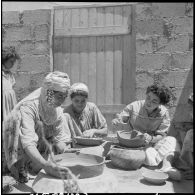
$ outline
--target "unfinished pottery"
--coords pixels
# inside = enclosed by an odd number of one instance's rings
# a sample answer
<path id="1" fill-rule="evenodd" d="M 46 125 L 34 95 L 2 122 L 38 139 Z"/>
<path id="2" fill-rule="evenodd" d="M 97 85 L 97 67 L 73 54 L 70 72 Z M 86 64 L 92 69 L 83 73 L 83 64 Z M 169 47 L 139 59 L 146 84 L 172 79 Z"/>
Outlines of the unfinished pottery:
<path id="1" fill-rule="evenodd" d="M 110 155 L 111 163 L 116 167 L 127 170 L 134 170 L 138 169 L 142 165 L 146 158 L 145 151 L 141 149 L 126 149 L 116 148 L 112 148 L 110 152 Z"/>
<path id="2" fill-rule="evenodd" d="M 79 136 L 78 136 L 74 138 L 77 144 L 87 146 L 97 146 L 103 143 L 103 139 L 101 138 L 90 138 Z"/>
<path id="3" fill-rule="evenodd" d="M 144 146 L 144 141 L 145 140 L 141 139 L 141 135 L 138 135 L 134 130 L 133 132 L 127 131 L 117 131 L 117 135 L 119 143 L 119 145 L 131 148 L 136 148 Z"/>
<path id="4" fill-rule="evenodd" d="M 87 178 L 97 176 L 101 174 L 102 174 L 104 167 L 105 161 L 104 163 L 104 158 L 100 156 L 90 154 L 78 153 L 62 153 L 64 154 L 55 155 L 54 158 L 57 164 L 61 166 L 64 166 L 70 169 L 75 176 L 80 175 L 79 178 Z"/>
<path id="5" fill-rule="evenodd" d="M 117 179 L 113 173 L 110 170 L 106 169 L 105 170 L 101 175 L 95 177 L 82 179 L 78 179 L 78 184 L 83 193 L 114 193 L 118 192 L 118 183 Z M 63 181 L 61 179 L 55 178 L 46 174 L 45 174 L 44 170 L 41 170 L 35 179 L 32 185 L 33 191 L 36 193 L 64 193 Z"/>
<path id="6" fill-rule="evenodd" d="M 168 174 L 163 172 L 152 170 L 147 170 L 143 172 L 142 175 L 144 178 L 146 180 L 151 183 L 156 184 L 161 184 L 165 183 L 165 182 L 168 178 Z"/>

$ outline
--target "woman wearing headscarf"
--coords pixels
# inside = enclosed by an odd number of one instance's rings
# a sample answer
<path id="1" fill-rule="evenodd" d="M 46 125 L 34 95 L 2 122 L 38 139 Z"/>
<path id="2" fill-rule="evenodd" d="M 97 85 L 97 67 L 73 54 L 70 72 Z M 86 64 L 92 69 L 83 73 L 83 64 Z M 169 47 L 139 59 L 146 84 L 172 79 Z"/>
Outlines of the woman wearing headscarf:
<path id="1" fill-rule="evenodd" d="M 16 52 L 15 48 L 13 47 L 5 47 L 4 49 L 3 47 L 2 58 L 2 74 L 3 92 L 3 119 L 10 113 L 16 104 L 17 102 L 15 92 L 12 87 L 16 84 L 14 76 L 11 70 L 13 67 L 16 61 L 20 59 L 19 55 Z"/>
<path id="2" fill-rule="evenodd" d="M 33 92 L 16 105 L 10 115 L 4 123 L 4 135 L 3 140 L 5 153 L 8 167 L 17 179 L 22 182 L 28 182 L 27 174 L 24 168 L 24 163 L 26 164 L 27 170 L 31 173 L 38 173 L 40 169 L 44 169 L 46 173 L 55 176 L 60 176 L 56 165 L 49 161 L 48 162 L 49 151 L 44 141 L 45 138 L 52 146 L 54 152 L 61 153 L 71 146 L 69 144 L 71 139 L 70 132 L 64 117 L 62 108 L 60 106 L 66 99 L 70 85 L 68 74 L 57 71 L 48 74 L 45 78 L 41 87 Z M 64 168 L 59 167 L 59 170 L 66 172 Z"/>
<path id="3" fill-rule="evenodd" d="M 88 97 L 89 91 L 87 86 L 83 83 L 76 83 L 71 86 L 70 93 L 70 97 L 72 102 L 69 106 L 64 109 L 65 116 L 69 119 L 69 126 L 73 137 L 78 136 L 92 137 L 101 136 L 106 136 L 107 134 L 107 124 L 105 119 L 98 108 L 94 103 L 90 102 L 88 102 Z"/>
<path id="4" fill-rule="evenodd" d="M 145 100 L 141 100 L 135 101 L 126 106 L 121 113 L 117 114 L 117 118 L 113 119 L 112 124 L 117 125 L 121 123 L 125 123 L 129 124 L 129 130 L 137 134 L 142 142 L 142 146 L 146 146 L 145 153 L 145 158 L 142 159 L 142 164 L 150 166 L 158 166 L 163 161 L 161 170 L 164 170 L 171 166 L 175 155 L 176 155 L 180 152 L 180 148 L 179 144 L 175 138 L 171 136 L 167 136 L 168 131 L 170 126 L 170 119 L 168 109 L 165 107 L 170 101 L 172 94 L 169 88 L 163 85 L 157 84 L 153 84 L 147 88 L 146 92 L 146 96 Z"/>

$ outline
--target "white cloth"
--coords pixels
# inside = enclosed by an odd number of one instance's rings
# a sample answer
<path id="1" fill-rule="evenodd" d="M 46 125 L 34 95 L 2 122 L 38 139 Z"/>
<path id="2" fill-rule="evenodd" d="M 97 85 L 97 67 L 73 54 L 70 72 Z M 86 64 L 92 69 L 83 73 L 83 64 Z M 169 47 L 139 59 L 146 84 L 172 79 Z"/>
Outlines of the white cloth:
<path id="1" fill-rule="evenodd" d="M 146 152 L 146 157 L 145 164 L 151 166 L 155 166 L 159 165 L 159 163 L 163 160 L 166 155 L 176 152 L 180 152 L 180 146 L 178 142 L 175 138 L 171 136 L 168 136 L 156 143 L 157 144 L 153 147 L 148 147 L 145 152 Z"/>

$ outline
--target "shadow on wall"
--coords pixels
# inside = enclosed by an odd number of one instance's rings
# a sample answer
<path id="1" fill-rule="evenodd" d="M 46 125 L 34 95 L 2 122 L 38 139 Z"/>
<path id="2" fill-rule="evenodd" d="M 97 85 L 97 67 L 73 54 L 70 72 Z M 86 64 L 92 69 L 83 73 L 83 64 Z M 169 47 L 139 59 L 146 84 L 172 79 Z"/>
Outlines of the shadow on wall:
<path id="1" fill-rule="evenodd" d="M 182 140 L 182 132 L 184 132 L 189 129 L 192 128 L 192 120 L 190 114 L 190 105 L 186 102 L 188 102 L 188 98 L 191 92 L 193 92 L 193 64 L 192 64 L 187 76 L 186 79 L 185 85 L 183 87 L 180 95 L 178 98 L 177 103 L 174 114 L 172 120 L 171 129 L 170 127 L 169 135 L 175 136 L 178 140 L 180 143 Z"/>

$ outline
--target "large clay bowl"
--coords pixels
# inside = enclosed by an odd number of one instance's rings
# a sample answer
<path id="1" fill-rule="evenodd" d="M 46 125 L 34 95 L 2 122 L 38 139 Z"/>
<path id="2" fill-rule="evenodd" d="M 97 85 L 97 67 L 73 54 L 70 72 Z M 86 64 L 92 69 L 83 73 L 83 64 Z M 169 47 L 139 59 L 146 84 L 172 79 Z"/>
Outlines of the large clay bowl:
<path id="1" fill-rule="evenodd" d="M 136 148 L 143 147 L 144 145 L 144 140 L 140 138 L 142 137 L 139 135 L 134 137 L 133 135 L 132 137 L 132 132 L 128 131 L 124 131 L 124 130 L 122 131 L 117 131 L 117 135 L 119 143 L 119 145 L 124 146 L 130 148 Z"/>
<path id="2" fill-rule="evenodd" d="M 116 176 L 110 170 L 105 168 L 105 171 L 100 175 L 96 177 L 82 179 L 78 179 L 77 181 L 80 189 L 81 189 L 81 193 L 86 193 L 84 194 L 91 193 L 117 193 L 119 188 L 118 187 L 118 182 Z M 38 174 L 34 181 L 32 185 L 33 191 L 36 193 L 70 193 L 66 191 L 64 189 L 64 185 L 62 179 L 56 178 L 53 177 L 46 174 L 45 174 L 44 170 L 41 170 Z M 67 182 L 67 180 L 64 181 Z"/>
<path id="3" fill-rule="evenodd" d="M 54 158 L 57 164 L 64 166 L 68 168 L 72 171 L 72 173 L 76 175 L 80 175 L 79 177 L 80 179 L 85 178 L 93 177 L 102 174 L 104 167 L 105 162 L 103 157 L 95 155 L 90 154 L 76 153 L 62 153 L 64 154 L 55 155 Z"/>

